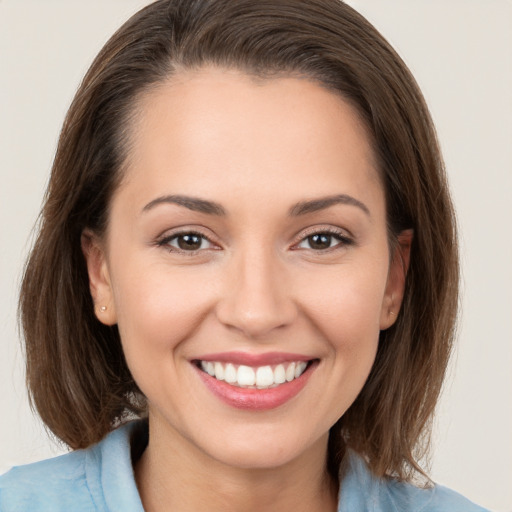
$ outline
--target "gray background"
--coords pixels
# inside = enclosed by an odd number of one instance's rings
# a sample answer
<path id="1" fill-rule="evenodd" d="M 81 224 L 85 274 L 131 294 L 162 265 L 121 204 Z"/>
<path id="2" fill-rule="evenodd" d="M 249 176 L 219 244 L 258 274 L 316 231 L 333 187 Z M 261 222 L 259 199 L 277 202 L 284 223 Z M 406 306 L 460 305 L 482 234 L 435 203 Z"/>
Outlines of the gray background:
<path id="1" fill-rule="evenodd" d="M 512 1 L 501 0 L 351 0 L 351 4 L 368 17 L 395 46 L 415 74 L 431 108 L 444 152 L 460 223 L 464 287 L 458 345 L 440 406 L 436 424 L 432 474 L 435 480 L 453 488 L 485 506 L 500 512 L 512 512 L 512 127 Z M 79 82 L 95 54 L 117 27 L 148 0 L 0 0 L 0 415 L 0 470 L 65 451 L 48 439 L 40 422 L 29 411 L 23 380 L 23 360 L 16 330 L 16 306 L 19 278 L 31 238 L 31 230 L 38 213 L 63 117 Z"/>

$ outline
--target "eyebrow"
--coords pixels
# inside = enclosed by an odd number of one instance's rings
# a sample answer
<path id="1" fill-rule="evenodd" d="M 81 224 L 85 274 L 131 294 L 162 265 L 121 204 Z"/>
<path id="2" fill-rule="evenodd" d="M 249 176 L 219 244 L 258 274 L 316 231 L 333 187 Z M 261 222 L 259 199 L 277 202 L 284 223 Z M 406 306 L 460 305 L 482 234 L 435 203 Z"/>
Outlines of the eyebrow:
<path id="1" fill-rule="evenodd" d="M 368 208 L 365 204 L 353 197 L 345 194 L 335 195 L 306 201 L 302 201 L 293 206 L 289 211 L 289 216 L 299 216 L 323 210 L 332 206 L 339 204 L 354 206 L 360 209 L 369 216 L 371 216 Z"/>
<path id="2" fill-rule="evenodd" d="M 210 201 L 189 196 L 179 195 L 168 195 L 166 196 L 162 196 L 155 199 L 150 202 L 143 208 L 142 212 L 146 212 L 161 204 L 175 204 L 190 209 L 190 210 L 211 215 L 224 216 L 226 215 L 226 211 L 220 204 Z"/>
<path id="3" fill-rule="evenodd" d="M 143 207 L 142 212 L 146 212 L 162 204 L 175 204 L 186 208 L 190 210 L 210 215 L 222 216 L 226 216 L 226 210 L 218 203 L 211 201 L 194 197 L 182 195 L 167 195 L 156 198 Z M 357 207 L 370 217 L 370 212 L 368 208 L 365 204 L 353 197 L 345 194 L 341 194 L 304 201 L 298 202 L 289 209 L 288 215 L 294 217 L 303 215 L 323 210 L 338 204 L 348 205 Z"/>

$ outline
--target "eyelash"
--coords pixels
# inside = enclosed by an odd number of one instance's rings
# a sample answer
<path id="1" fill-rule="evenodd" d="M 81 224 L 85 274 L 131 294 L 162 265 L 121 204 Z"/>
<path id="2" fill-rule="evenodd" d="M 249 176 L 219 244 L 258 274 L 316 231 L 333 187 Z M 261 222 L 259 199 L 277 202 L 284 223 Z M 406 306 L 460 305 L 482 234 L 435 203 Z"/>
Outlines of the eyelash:
<path id="1" fill-rule="evenodd" d="M 184 250 L 170 245 L 171 242 L 187 235 L 199 237 L 202 241 L 206 241 L 211 244 L 215 244 L 212 240 L 203 234 L 197 231 L 191 230 L 184 230 L 165 237 L 157 241 L 157 245 L 161 247 L 166 247 L 170 252 L 187 255 L 188 256 L 193 256 L 200 252 L 200 251 L 205 249 L 188 250 Z"/>
<path id="2" fill-rule="evenodd" d="M 301 250 L 296 247 L 316 235 L 324 235 L 335 239 L 339 242 L 332 247 L 316 250 L 311 248 L 309 249 L 317 253 L 326 253 L 344 247 L 354 245 L 354 240 L 350 237 L 346 235 L 343 231 L 332 228 L 328 228 L 320 229 L 316 228 L 309 232 L 303 233 L 301 239 L 293 246 L 293 250 Z M 202 233 L 192 230 L 184 230 L 165 237 L 157 241 L 157 245 L 160 247 L 166 247 L 170 252 L 187 255 L 188 256 L 193 256 L 205 249 L 185 250 L 176 247 L 170 246 L 171 242 L 187 235 L 199 237 L 202 241 L 206 241 L 211 244 L 215 244 L 213 241 Z"/>
<path id="3" fill-rule="evenodd" d="M 325 235 L 331 238 L 337 239 L 338 243 L 332 247 L 329 247 L 325 249 L 312 250 L 317 253 L 324 253 L 345 247 L 349 246 L 354 245 L 354 239 L 346 235 L 344 231 L 334 228 L 327 228 L 321 229 L 315 228 L 302 234 L 300 241 L 293 246 L 295 247 L 311 238 L 316 235 Z"/>

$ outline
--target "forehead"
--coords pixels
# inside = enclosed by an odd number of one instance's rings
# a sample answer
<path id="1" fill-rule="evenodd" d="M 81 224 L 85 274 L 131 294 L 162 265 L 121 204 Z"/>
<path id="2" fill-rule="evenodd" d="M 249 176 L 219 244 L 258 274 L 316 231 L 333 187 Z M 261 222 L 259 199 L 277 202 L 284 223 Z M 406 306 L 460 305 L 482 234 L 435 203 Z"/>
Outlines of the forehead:
<path id="1" fill-rule="evenodd" d="M 124 183 L 136 182 L 139 195 L 156 191 L 161 186 L 178 187 L 180 193 L 200 192 L 206 196 L 216 190 L 219 181 L 232 192 L 236 189 L 241 192 L 247 188 L 270 194 L 277 186 L 300 196 L 331 194 L 336 185 L 350 186 L 355 194 L 370 183 L 381 186 L 373 152 L 366 128 L 355 108 L 336 94 L 308 79 L 298 77 L 256 78 L 239 71 L 212 68 L 183 71 L 147 92 L 139 99 L 131 129 L 131 140 Z"/>

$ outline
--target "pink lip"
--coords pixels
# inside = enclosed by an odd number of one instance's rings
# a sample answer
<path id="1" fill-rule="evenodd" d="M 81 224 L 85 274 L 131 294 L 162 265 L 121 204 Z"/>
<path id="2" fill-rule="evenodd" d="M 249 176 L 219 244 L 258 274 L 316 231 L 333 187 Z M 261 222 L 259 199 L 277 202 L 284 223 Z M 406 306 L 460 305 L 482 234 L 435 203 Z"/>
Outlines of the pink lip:
<path id="1" fill-rule="evenodd" d="M 197 357 L 196 360 L 215 362 L 231 363 L 238 365 L 244 365 L 253 367 L 269 365 L 275 365 L 283 363 L 301 361 L 309 361 L 315 358 L 309 356 L 309 357 L 302 354 L 286 353 L 282 352 L 272 352 L 260 354 L 251 354 L 244 352 L 228 352 L 209 354 Z"/>
<path id="2" fill-rule="evenodd" d="M 229 406 L 239 409 L 254 411 L 262 411 L 276 408 L 286 403 L 298 394 L 306 385 L 311 375 L 318 365 L 318 361 L 314 360 L 308 367 L 300 377 L 290 382 L 284 383 L 276 387 L 262 390 L 237 387 L 216 379 L 200 369 L 196 366 L 194 366 L 200 377 L 212 393 Z M 291 361 L 288 357 L 285 361 Z M 212 360 L 220 361 L 218 358 Z M 233 358 L 229 360 L 233 363 Z"/>

